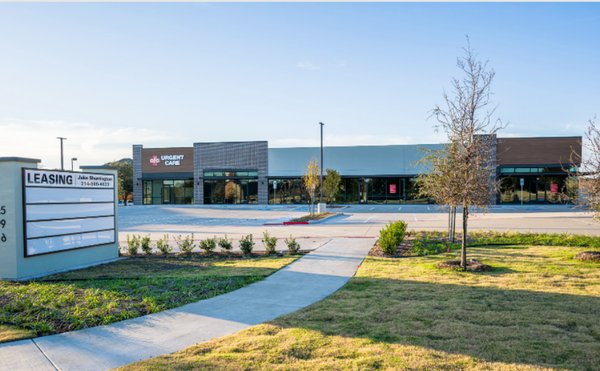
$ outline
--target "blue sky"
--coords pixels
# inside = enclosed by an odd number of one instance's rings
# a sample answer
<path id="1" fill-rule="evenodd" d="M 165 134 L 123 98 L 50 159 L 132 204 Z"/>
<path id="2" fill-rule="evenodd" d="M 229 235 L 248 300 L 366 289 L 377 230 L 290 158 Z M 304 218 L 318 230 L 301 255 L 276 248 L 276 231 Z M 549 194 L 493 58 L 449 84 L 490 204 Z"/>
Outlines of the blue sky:
<path id="1" fill-rule="evenodd" d="M 476 51 L 497 72 L 493 89 L 499 117 L 510 123 L 501 136 L 582 135 L 586 120 L 600 112 L 600 4 L 502 4 L 444 3 L 412 4 L 267 3 L 261 4 L 0 4 L 0 156 L 24 156 L 42 158 L 45 167 L 59 166 L 57 136 L 66 136 L 65 157 L 79 157 L 80 163 L 93 164 L 131 156 L 131 143 L 141 143 L 147 146 L 187 146 L 196 141 L 269 140 L 271 147 L 318 145 L 319 121 L 325 122 L 325 143 L 331 145 L 429 143 L 443 140 L 428 115 L 457 71 L 456 60 L 468 34 Z"/>

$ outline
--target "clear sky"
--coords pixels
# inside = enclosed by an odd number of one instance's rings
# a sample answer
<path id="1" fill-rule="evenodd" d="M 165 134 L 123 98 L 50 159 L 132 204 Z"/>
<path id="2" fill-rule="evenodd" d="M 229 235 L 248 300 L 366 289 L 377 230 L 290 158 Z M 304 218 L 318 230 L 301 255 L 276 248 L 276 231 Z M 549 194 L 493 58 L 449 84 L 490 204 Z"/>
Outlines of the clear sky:
<path id="1" fill-rule="evenodd" d="M 512 4 L 435 3 L 425 4 L 341 4 L 337 3 L 265 4 L 0 4 L 0 156 L 23 156 L 41 158 L 45 167 L 59 166 L 59 145 L 56 136 L 65 136 L 65 158 L 78 157 L 81 164 L 96 164 L 131 156 L 131 144 L 150 146 L 188 146 L 200 141 L 268 140 L 271 147 L 319 145 L 319 121 L 325 122 L 325 145 L 427 143 L 441 142 L 442 136 L 433 130 L 434 120 L 428 116 L 452 77 L 457 75 L 456 60 L 468 34 L 476 51 L 497 72 L 493 89 L 499 117 L 511 123 L 500 136 L 582 135 L 586 120 L 600 113 L 600 4 Z"/>

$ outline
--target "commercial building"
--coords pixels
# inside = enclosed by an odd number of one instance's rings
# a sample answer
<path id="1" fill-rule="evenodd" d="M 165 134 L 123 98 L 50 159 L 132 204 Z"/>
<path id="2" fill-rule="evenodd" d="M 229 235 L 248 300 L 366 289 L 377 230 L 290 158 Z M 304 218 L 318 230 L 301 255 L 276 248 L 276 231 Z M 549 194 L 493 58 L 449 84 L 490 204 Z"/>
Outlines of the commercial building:
<path id="1" fill-rule="evenodd" d="M 133 145 L 134 189 L 134 203 L 139 204 L 256 204 L 306 203 L 307 195 L 302 188 L 302 177 L 310 160 L 320 160 L 320 147 L 286 148 L 269 148 L 267 141 L 245 142 L 194 143 L 192 147 L 145 148 L 141 145 Z M 489 135 L 492 157 L 490 161 L 496 162 L 496 174 L 491 174 L 501 181 L 501 189 L 493 203 L 553 203 L 566 202 L 568 176 L 580 163 L 572 159 L 581 159 L 581 137 L 498 138 Z M 352 146 L 324 147 L 324 167 L 337 170 L 342 176 L 341 191 L 335 201 L 339 203 L 425 203 L 430 200 L 419 198 L 415 183 L 416 176 L 428 170 L 419 161 L 427 150 L 442 148 L 443 144 L 420 144 L 414 145 Z"/>

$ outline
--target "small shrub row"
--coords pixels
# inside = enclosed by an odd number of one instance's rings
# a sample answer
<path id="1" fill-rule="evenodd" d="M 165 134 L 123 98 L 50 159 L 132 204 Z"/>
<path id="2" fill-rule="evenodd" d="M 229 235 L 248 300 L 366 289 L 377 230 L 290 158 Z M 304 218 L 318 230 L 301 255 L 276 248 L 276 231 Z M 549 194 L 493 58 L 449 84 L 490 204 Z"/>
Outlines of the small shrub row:
<path id="1" fill-rule="evenodd" d="M 180 235 L 176 236 L 173 239 L 177 245 L 182 255 L 190 255 L 197 246 L 206 253 L 212 253 L 218 245 L 224 251 L 230 251 L 233 247 L 233 240 L 227 238 L 227 235 L 217 239 L 216 237 L 200 240 L 196 246 L 193 234 L 184 236 Z M 152 255 L 152 249 L 150 236 L 127 235 L 127 251 L 130 256 L 138 255 L 140 248 L 145 255 Z M 275 254 L 278 239 L 265 230 L 262 241 L 267 254 Z M 255 244 L 252 233 L 241 238 L 239 242 L 240 250 L 246 255 L 252 254 Z M 165 234 L 162 238 L 158 239 L 155 244 L 156 248 L 161 255 L 165 255 L 171 252 L 173 248 L 169 243 L 169 235 Z M 290 238 L 284 240 L 290 254 L 297 254 L 300 249 L 300 244 L 290 234 Z"/>
<path id="2" fill-rule="evenodd" d="M 469 243 L 470 246 L 483 245 L 509 245 L 556 246 L 579 247 L 600 247 L 600 237 L 596 236 L 592 236 L 571 234 L 527 233 L 505 232 L 496 232 L 490 231 L 486 232 L 476 231 L 468 234 L 469 239 L 473 241 Z"/>
<path id="3" fill-rule="evenodd" d="M 378 244 L 380 248 L 385 254 L 390 255 L 394 255 L 397 251 L 399 245 L 401 244 L 405 237 L 407 224 L 403 221 L 389 222 L 385 227 L 380 230 Z"/>
<path id="4" fill-rule="evenodd" d="M 486 231 L 474 231 L 468 233 L 468 246 L 503 245 L 518 245 L 541 246 L 589 247 L 600 248 L 600 236 L 592 236 L 571 234 L 531 233 L 506 232 Z M 421 232 L 412 232 L 418 239 L 421 235 L 428 240 L 443 239 L 447 239 L 448 235 L 447 232 L 437 231 L 425 231 Z M 460 242 L 460 235 L 455 238 Z"/>

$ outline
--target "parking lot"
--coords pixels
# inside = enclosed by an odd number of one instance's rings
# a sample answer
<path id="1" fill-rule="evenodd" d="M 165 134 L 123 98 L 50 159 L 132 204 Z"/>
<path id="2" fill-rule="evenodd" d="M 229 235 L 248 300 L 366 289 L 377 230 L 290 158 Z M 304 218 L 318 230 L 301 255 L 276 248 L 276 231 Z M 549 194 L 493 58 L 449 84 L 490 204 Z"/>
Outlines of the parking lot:
<path id="1" fill-rule="evenodd" d="M 193 233 L 197 239 L 225 235 L 236 240 L 247 234 L 253 234 L 258 250 L 263 249 L 259 241 L 264 230 L 279 238 L 285 238 L 291 235 L 299 239 L 303 248 L 310 249 L 318 247 L 333 237 L 376 237 L 380 228 L 390 221 L 397 220 L 407 221 L 410 230 L 443 230 L 447 228 L 448 214 L 443 208 L 433 205 L 353 205 L 330 209 L 342 214 L 318 224 L 302 225 L 265 225 L 283 222 L 295 217 L 306 215 L 308 210 L 306 205 L 264 206 L 143 206 L 119 207 L 119 219 L 120 241 L 125 242 L 127 234 L 151 235 L 152 239 L 161 238 L 166 232 L 170 236 Z M 600 224 L 593 221 L 591 213 L 569 206 L 545 205 L 521 207 L 520 205 L 492 207 L 485 212 L 475 212 L 470 214 L 469 229 L 474 230 L 485 230 L 527 232 L 564 233 L 600 235 Z M 461 224 L 461 214 L 457 214 L 457 229 Z"/>

